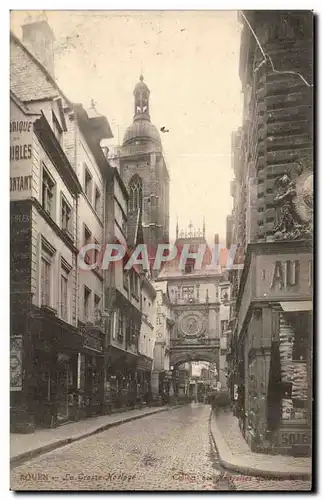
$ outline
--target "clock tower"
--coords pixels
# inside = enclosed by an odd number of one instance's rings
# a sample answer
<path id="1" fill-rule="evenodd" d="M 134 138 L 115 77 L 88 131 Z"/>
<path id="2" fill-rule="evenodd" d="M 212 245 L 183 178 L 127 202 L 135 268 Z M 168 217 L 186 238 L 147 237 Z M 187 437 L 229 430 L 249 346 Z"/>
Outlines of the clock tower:
<path id="1" fill-rule="evenodd" d="M 163 153 L 161 139 L 158 129 L 151 123 L 150 112 L 150 91 L 141 74 L 133 92 L 134 100 L 134 111 L 133 122 L 126 130 L 120 150 L 120 174 L 129 192 L 128 219 L 128 244 L 133 245 L 134 236 L 138 231 L 138 224 L 141 220 L 144 242 L 148 247 L 151 264 L 153 264 L 158 243 L 169 242 L 169 176 Z"/>

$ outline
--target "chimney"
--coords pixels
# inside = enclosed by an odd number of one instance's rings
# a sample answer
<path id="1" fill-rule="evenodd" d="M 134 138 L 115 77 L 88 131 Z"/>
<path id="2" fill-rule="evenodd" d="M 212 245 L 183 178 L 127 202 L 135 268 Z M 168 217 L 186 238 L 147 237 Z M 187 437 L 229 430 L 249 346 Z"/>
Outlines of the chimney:
<path id="1" fill-rule="evenodd" d="M 44 66 L 53 78 L 55 78 L 54 67 L 54 43 L 55 39 L 53 31 L 46 20 L 36 21 L 27 23 L 22 26 L 23 39 L 23 43 Z"/>
<path id="2" fill-rule="evenodd" d="M 214 245 L 219 245 L 219 234 L 215 234 L 214 237 Z"/>

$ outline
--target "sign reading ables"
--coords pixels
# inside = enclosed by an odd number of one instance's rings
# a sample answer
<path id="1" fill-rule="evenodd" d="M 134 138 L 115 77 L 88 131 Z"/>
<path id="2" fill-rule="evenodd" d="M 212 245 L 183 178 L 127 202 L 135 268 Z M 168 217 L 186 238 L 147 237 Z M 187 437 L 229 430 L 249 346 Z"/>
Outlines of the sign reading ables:
<path id="1" fill-rule="evenodd" d="M 15 103 L 11 101 L 10 112 L 10 200 L 12 201 L 30 198 L 32 194 L 32 151 L 33 129 L 33 121 L 32 116 L 24 114 Z"/>

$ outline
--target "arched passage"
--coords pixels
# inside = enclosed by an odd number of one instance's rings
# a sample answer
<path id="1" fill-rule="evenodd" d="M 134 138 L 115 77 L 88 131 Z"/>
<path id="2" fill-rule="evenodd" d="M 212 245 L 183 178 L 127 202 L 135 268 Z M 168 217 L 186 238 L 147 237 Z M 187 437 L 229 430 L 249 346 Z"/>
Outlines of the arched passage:
<path id="1" fill-rule="evenodd" d="M 194 349 L 184 349 L 178 350 L 180 349 L 170 349 L 170 364 L 175 368 L 184 363 L 194 361 L 204 361 L 217 364 L 217 369 L 219 369 L 218 362 L 219 364 L 219 349 L 213 348 L 212 350 L 208 349 L 198 348 Z"/>

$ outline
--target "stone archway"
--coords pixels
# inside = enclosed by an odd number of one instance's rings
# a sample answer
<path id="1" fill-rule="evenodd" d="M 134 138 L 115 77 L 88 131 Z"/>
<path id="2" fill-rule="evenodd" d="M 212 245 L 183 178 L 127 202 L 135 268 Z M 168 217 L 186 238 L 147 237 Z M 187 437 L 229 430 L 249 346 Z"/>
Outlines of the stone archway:
<path id="1" fill-rule="evenodd" d="M 170 349 L 170 364 L 174 367 L 178 366 L 184 363 L 194 361 L 204 361 L 216 364 L 218 371 L 219 369 L 219 349 L 214 348 L 212 349 L 206 349 L 202 347 L 197 347 L 193 349 L 184 348 L 180 349 Z"/>

